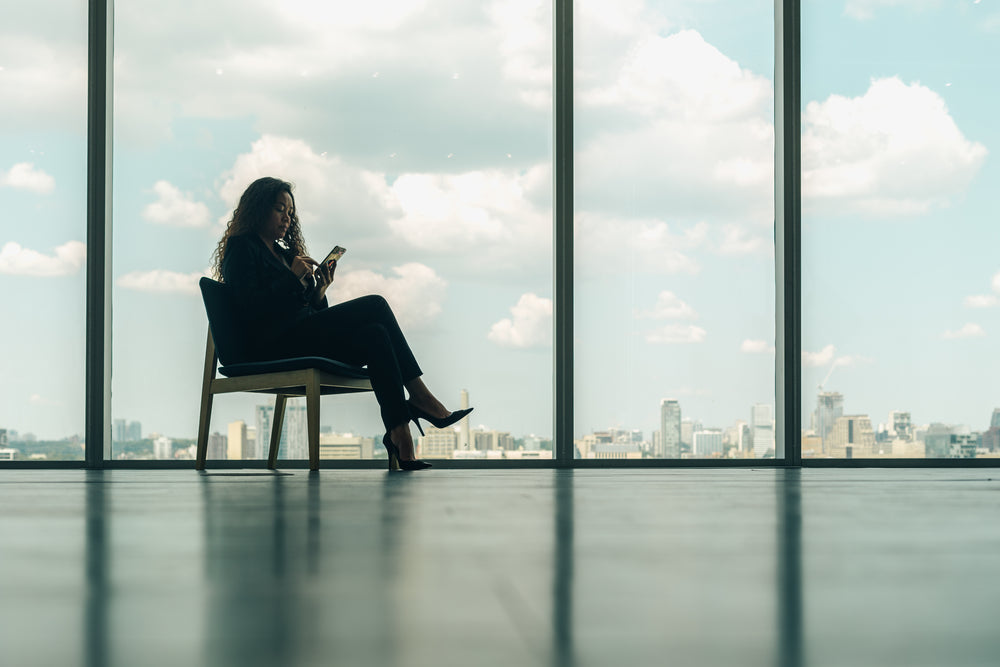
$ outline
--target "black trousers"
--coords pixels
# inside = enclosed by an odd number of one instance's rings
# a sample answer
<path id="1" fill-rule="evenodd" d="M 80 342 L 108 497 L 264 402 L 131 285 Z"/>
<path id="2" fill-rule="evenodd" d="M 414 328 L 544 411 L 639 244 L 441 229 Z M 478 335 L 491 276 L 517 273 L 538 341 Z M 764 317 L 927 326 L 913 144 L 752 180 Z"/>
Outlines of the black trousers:
<path id="1" fill-rule="evenodd" d="M 278 342 L 280 356 L 321 356 L 356 365 L 367 365 L 372 386 L 379 405 L 383 422 L 387 431 L 409 420 L 411 415 L 405 403 L 404 384 L 423 375 L 389 305 L 382 296 L 370 295 L 331 306 L 296 323 Z"/>

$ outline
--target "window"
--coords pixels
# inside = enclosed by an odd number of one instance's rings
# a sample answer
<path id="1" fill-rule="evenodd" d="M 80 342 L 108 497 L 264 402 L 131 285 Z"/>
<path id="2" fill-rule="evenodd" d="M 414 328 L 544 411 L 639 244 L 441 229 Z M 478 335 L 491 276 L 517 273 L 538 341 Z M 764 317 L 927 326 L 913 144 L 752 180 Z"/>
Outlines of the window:
<path id="1" fill-rule="evenodd" d="M 548 3 L 393 2 L 248 3 L 229 13 L 217 5 L 122 0 L 116 3 L 114 319 L 113 413 L 126 439 L 115 445 L 115 457 L 187 457 L 193 454 L 206 323 L 196 281 L 210 269 L 210 257 L 241 192 L 255 177 L 270 175 L 292 181 L 308 249 L 319 260 L 337 243 L 348 248 L 329 294 L 332 302 L 380 292 L 391 302 L 432 390 L 454 410 L 465 392 L 476 409 L 467 428 L 429 433 L 421 446 L 425 457 L 551 457 L 551 9 Z M 378 408 L 371 394 L 325 400 L 320 456 L 336 458 L 384 457 Z M 268 436 L 271 398 L 224 396 L 215 401 L 209 458 L 262 458 Z M 285 457 L 305 459 L 301 410 L 293 407 L 287 417 Z"/>
<path id="2" fill-rule="evenodd" d="M 994 252 L 997 240 L 995 190 L 1000 175 L 990 156 L 1000 137 L 993 116 L 1000 51 L 995 12 L 985 3 L 848 3 L 804 3 L 802 15 L 803 355 L 803 457 L 866 458 L 938 458 L 994 455 L 1000 447 L 991 424 L 998 364 L 992 341 L 999 331 L 1000 267 Z"/>
<path id="3" fill-rule="evenodd" d="M 4 294 L 0 331 L 0 378 L 0 460 L 83 460 L 85 323 L 87 80 L 87 4 L 62 0 L 43 0 L 35 4 L 6 8 L 0 30 L 0 144 L 0 208 L 2 215 L 0 242 L 0 292 Z"/>
<path id="4" fill-rule="evenodd" d="M 576 3 L 575 99 L 576 107 L 575 390 L 576 456 L 582 458 L 758 458 L 774 457 L 774 253 L 773 6 L 770 2 L 727 2 L 706 8 L 697 2 L 619 4 L 588 0 Z"/>

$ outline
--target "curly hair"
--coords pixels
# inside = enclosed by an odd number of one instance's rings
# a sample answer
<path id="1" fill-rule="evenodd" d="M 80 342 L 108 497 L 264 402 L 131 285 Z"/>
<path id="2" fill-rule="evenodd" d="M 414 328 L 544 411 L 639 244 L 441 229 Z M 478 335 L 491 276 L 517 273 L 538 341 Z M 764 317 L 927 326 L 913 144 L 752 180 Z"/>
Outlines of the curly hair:
<path id="1" fill-rule="evenodd" d="M 285 192 L 292 198 L 293 206 L 290 225 L 283 239 L 284 246 L 296 255 L 307 255 L 302 235 L 291 183 L 270 177 L 262 177 L 251 183 L 243 193 L 212 256 L 212 262 L 216 279 L 222 280 L 221 269 L 228 241 L 231 237 L 246 234 L 256 234 L 262 227 L 281 193 Z"/>

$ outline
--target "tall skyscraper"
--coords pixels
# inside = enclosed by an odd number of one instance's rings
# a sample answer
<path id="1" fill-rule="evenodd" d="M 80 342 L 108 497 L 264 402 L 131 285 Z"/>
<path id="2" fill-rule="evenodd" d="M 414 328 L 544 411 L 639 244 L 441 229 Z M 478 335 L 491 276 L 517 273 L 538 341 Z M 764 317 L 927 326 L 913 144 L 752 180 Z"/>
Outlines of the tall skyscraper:
<path id="1" fill-rule="evenodd" d="M 769 453 L 774 457 L 775 443 L 773 417 L 773 410 L 771 404 L 753 404 L 751 411 L 751 435 L 754 458 L 763 458 Z"/>
<path id="2" fill-rule="evenodd" d="M 982 447 L 992 452 L 1000 450 L 1000 407 L 993 411 L 990 422 L 990 427 L 982 436 Z"/>
<path id="3" fill-rule="evenodd" d="M 281 437 L 279 442 L 278 459 L 308 459 L 308 436 L 306 414 L 306 408 L 304 401 L 290 400 L 285 404 Z M 270 405 L 257 405 L 256 410 L 256 441 L 253 459 L 263 459 L 267 458 L 270 441 L 274 408 Z"/>
<path id="4" fill-rule="evenodd" d="M 207 442 L 206 457 L 210 460 L 223 460 L 227 458 L 227 436 L 220 433 L 216 432 L 210 435 Z"/>
<path id="5" fill-rule="evenodd" d="M 114 419 L 112 432 L 113 434 L 113 442 L 125 442 L 127 439 L 127 422 L 123 419 Z"/>
<path id="6" fill-rule="evenodd" d="M 133 421 L 128 423 L 126 434 L 126 439 L 129 441 L 136 442 L 142 440 L 142 430 L 141 423 L 137 421 Z"/>
<path id="7" fill-rule="evenodd" d="M 660 436 L 660 448 L 659 455 L 663 458 L 680 458 L 681 426 L 681 408 L 678 401 L 674 399 L 663 399 L 661 403 Z"/>
<path id="8" fill-rule="evenodd" d="M 817 397 L 817 406 L 812 416 L 812 426 L 815 433 L 823 443 L 823 451 L 827 453 L 826 440 L 835 423 L 843 414 L 843 408 L 844 400 L 843 395 L 837 392 L 820 392 Z"/>
<path id="9" fill-rule="evenodd" d="M 247 427 L 245 422 L 241 420 L 229 424 L 227 430 L 228 436 L 226 458 L 229 460 L 242 460 L 245 458 L 252 458 L 252 452 L 248 451 Z"/>

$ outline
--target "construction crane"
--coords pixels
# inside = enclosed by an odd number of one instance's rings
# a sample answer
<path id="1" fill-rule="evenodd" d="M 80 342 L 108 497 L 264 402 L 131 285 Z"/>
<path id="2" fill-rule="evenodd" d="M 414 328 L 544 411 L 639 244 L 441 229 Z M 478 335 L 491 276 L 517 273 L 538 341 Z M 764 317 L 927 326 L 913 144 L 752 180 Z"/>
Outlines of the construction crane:
<path id="1" fill-rule="evenodd" d="M 824 386 L 830 378 L 834 370 L 839 364 L 840 359 L 835 359 L 832 363 L 830 368 L 827 374 L 823 380 L 819 383 L 818 388 L 819 391 L 822 392 Z"/>

